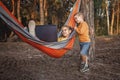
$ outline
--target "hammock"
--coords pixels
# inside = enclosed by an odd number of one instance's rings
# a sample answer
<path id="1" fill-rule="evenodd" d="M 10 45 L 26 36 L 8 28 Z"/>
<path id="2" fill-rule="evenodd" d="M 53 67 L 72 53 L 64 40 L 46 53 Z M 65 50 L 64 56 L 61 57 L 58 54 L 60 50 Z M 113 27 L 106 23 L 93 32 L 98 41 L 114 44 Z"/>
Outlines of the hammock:
<path id="1" fill-rule="evenodd" d="M 25 42 L 29 44 L 34 47 L 50 56 L 55 58 L 59 58 L 63 56 L 68 50 L 72 49 L 74 43 L 75 37 L 75 31 L 73 31 L 68 39 L 60 42 L 44 42 L 38 39 L 33 36 L 23 28 L 24 26 L 16 19 L 4 5 L 4 3 L 3 5 L 1 1 L 0 3 L 0 17 L 13 31 Z M 73 18 L 75 13 L 77 13 L 79 11 L 81 0 L 77 0 L 74 5 L 72 11 L 71 11 L 69 16 L 65 24 L 66 25 L 73 27 L 76 25 L 74 20 Z M 61 34 L 61 32 L 58 33 Z"/>

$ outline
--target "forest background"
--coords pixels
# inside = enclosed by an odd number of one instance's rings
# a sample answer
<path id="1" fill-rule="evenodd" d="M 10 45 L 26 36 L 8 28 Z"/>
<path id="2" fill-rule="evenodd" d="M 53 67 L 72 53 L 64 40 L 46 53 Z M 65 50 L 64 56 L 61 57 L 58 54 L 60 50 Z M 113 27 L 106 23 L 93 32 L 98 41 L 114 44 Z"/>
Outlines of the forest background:
<path id="1" fill-rule="evenodd" d="M 65 23 L 72 8 L 76 0 L 0 0 L 11 12 L 24 26 L 27 26 L 28 22 L 30 19 L 34 19 L 35 20 L 37 25 L 52 24 L 57 25 L 59 30 L 64 23 Z M 111 35 L 119 35 L 120 33 L 120 0 L 80 0 L 83 2 L 81 3 L 82 7 L 80 8 L 80 12 L 81 11 L 85 14 L 85 18 L 89 25 L 89 26 L 93 28 L 96 36 Z M 7 31 L 0 31 L 1 32 L 0 35 L 0 40 L 6 40 L 6 38 L 11 37 L 12 33 L 11 31 L 9 32 L 7 32 L 8 30 L 9 29 L 3 29 Z M 4 35 L 7 33 L 7 35 L 7 36 Z M 5 28 L 7 28 L 6 26 Z M 4 32 L 6 33 L 3 33 Z"/>

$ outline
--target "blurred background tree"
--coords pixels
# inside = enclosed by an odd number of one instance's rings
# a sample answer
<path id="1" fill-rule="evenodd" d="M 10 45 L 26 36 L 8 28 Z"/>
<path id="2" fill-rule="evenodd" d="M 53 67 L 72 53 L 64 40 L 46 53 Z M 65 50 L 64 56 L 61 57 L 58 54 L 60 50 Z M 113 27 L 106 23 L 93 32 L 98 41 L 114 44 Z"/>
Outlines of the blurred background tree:
<path id="1" fill-rule="evenodd" d="M 95 20 L 95 29 L 96 35 L 116 35 L 120 34 L 120 15 L 119 17 L 120 13 L 120 0 L 94 0 L 94 6 L 95 18 L 94 16 Z"/>
<path id="2" fill-rule="evenodd" d="M 28 22 L 30 19 L 34 19 L 35 20 L 37 25 L 52 24 L 57 25 L 59 29 L 62 25 L 63 25 L 68 17 L 69 14 L 72 7 L 76 0 L 0 0 L 1 1 L 2 1 L 5 6 L 10 10 L 13 15 L 17 17 L 20 22 L 25 26 L 27 26 Z M 80 11 L 82 11 L 83 12 L 85 16 L 85 20 L 88 22 L 89 26 L 95 30 L 95 32 L 96 36 L 107 35 L 116 35 L 120 34 L 120 0 L 81 0 L 81 6 Z"/>
<path id="3" fill-rule="evenodd" d="M 65 22 L 68 17 L 69 13 L 70 13 L 70 9 L 71 9 L 76 0 L 0 0 L 10 11 L 24 26 L 27 26 L 28 22 L 30 19 L 34 19 L 37 25 L 51 24 L 56 25 L 57 25 L 59 29 Z M 9 37 L 9 38 L 13 36 L 14 35 L 12 31 L 11 33 L 8 34 L 10 35 L 5 37 L 5 38 Z M 4 36 L 9 33 L 1 33 L 0 36 L 0 37 L 2 36 Z M 4 27 L 6 28 L 8 27 Z M 5 30 L 7 29 L 3 29 Z M 4 31 L 0 31 L 2 32 Z"/>

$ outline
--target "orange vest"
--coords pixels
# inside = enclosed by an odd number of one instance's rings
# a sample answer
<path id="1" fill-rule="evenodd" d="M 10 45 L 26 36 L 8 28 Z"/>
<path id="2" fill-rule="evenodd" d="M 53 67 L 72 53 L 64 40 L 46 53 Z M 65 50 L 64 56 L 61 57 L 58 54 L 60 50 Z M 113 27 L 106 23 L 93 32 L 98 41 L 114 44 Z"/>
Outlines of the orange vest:
<path id="1" fill-rule="evenodd" d="M 83 22 L 79 24 L 77 29 L 76 30 L 77 34 L 78 33 L 80 43 L 81 42 L 90 42 L 89 32 L 89 28 L 86 22 Z"/>

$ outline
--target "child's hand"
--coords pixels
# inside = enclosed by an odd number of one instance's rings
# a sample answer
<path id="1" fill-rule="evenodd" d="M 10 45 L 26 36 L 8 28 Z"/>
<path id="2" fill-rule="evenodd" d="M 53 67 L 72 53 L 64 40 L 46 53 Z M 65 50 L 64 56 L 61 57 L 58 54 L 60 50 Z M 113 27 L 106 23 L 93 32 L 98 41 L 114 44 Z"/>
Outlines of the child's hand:
<path id="1" fill-rule="evenodd" d="M 75 26 L 74 29 L 75 30 L 78 28 Z"/>

